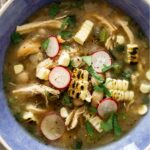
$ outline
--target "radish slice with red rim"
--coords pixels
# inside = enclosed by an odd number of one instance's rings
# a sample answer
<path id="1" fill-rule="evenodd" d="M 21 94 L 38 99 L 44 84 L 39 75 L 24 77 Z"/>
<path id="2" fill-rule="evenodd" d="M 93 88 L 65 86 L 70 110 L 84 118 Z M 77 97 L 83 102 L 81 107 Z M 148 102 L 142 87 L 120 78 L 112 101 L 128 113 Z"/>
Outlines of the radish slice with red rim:
<path id="1" fill-rule="evenodd" d="M 53 68 L 50 73 L 49 76 L 49 81 L 55 88 L 59 89 L 63 89 L 69 86 L 71 80 L 71 76 L 69 71 L 65 68 L 61 66 L 56 66 L 58 67 Z"/>
<path id="2" fill-rule="evenodd" d="M 41 123 L 41 126 L 40 127 L 43 134 L 47 139 L 52 140 L 56 140 L 58 139 L 64 134 L 65 130 L 65 125 L 63 119 L 58 115 L 54 113 L 50 113 L 44 117 Z"/>
<path id="3" fill-rule="evenodd" d="M 95 52 L 92 56 L 92 65 L 95 71 L 99 73 L 101 73 L 103 68 L 104 68 L 105 65 L 108 66 L 112 65 L 111 64 L 111 58 L 109 54 L 107 52 L 103 51 L 97 51 L 99 52 Z"/>
<path id="4" fill-rule="evenodd" d="M 48 48 L 47 46 L 46 52 L 47 56 L 51 57 L 52 58 L 56 56 L 57 56 L 58 53 L 60 48 L 57 38 L 53 36 L 50 36 L 49 39 Z"/>
<path id="5" fill-rule="evenodd" d="M 113 99 L 109 98 L 104 98 L 106 99 L 101 100 L 98 106 L 97 110 L 100 117 L 104 118 L 108 116 L 110 114 L 114 112 L 117 112 L 118 107 L 117 104 Z"/>

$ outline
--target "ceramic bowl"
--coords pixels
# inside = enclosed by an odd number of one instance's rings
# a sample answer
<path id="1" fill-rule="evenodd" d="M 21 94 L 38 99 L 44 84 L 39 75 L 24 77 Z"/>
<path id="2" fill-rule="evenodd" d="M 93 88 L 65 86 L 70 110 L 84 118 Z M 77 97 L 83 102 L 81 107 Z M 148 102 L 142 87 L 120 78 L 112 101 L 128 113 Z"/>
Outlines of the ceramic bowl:
<path id="1" fill-rule="evenodd" d="M 16 26 L 24 22 L 26 18 L 42 6 L 48 3 L 52 2 L 52 0 L 14 0 L 0 18 L 0 134 L 8 144 L 13 150 L 49 150 L 54 149 L 54 147 L 48 146 L 41 143 L 28 134 L 15 120 L 10 111 L 8 107 L 7 101 L 3 89 L 3 77 L 2 75 L 5 53 L 10 41 L 10 34 L 14 31 Z M 150 112 L 148 112 L 138 123 L 134 129 L 133 129 L 119 140 L 102 147 L 96 149 L 103 150 L 115 150 L 122 149 L 126 145 L 131 143 L 135 143 L 140 150 L 143 150 L 150 142 Z M 133 17 L 136 22 L 140 25 L 146 35 L 150 39 L 149 31 L 150 27 L 149 22 L 149 15 L 150 5 L 146 1 L 142 0 L 106 0 L 109 2 L 125 11 L 129 15 Z"/>

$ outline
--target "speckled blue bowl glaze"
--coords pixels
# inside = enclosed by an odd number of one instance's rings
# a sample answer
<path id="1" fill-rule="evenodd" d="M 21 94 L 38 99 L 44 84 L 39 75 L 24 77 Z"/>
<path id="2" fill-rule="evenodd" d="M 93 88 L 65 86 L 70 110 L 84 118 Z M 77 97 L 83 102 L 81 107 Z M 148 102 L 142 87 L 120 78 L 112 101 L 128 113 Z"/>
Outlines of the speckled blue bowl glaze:
<path id="1" fill-rule="evenodd" d="M 47 150 L 54 149 L 54 147 L 44 145 L 33 138 L 16 122 L 10 111 L 8 107 L 6 98 L 3 89 L 3 79 L 2 75 L 4 59 L 5 53 L 10 41 L 10 35 L 14 30 L 17 25 L 23 23 L 27 17 L 31 15 L 35 11 L 43 5 L 47 3 L 52 2 L 52 0 L 34 0 L 34 2 L 31 0 L 15 0 L 10 6 L 4 14 L 0 18 L 0 134 L 7 142 L 10 147 L 14 150 Z M 124 146 L 133 142 L 138 146 L 140 150 L 143 150 L 150 142 L 150 111 L 148 114 L 141 119 L 135 128 L 122 138 L 119 140 L 103 147 L 97 149 L 102 150 L 115 150 L 122 149 Z M 150 39 L 149 31 L 150 27 L 149 22 L 149 12 L 150 6 L 143 0 L 107 0 L 112 4 L 122 9 L 128 14 L 134 18 L 140 25 L 143 30 L 149 39 Z"/>

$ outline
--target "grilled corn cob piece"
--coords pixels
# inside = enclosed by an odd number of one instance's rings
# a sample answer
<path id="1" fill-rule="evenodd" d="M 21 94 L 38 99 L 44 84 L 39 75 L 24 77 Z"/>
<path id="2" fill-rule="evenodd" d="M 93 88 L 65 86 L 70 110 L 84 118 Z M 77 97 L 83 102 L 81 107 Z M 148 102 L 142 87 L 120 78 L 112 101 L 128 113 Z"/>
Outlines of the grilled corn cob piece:
<path id="1" fill-rule="evenodd" d="M 90 33 L 91 32 L 94 25 L 94 23 L 89 20 L 86 20 L 82 25 L 80 29 L 76 34 L 74 37 L 74 40 L 78 43 L 82 45 L 83 45 L 86 40 L 88 37 Z"/>
<path id="2" fill-rule="evenodd" d="M 118 80 L 110 78 L 107 78 L 106 81 L 106 87 L 111 90 L 116 90 L 127 91 L 129 84 L 130 83 L 126 80 L 119 80 L 118 78 Z"/>
<path id="3" fill-rule="evenodd" d="M 91 100 L 91 96 L 88 90 L 88 84 L 89 86 L 88 77 L 89 75 L 87 71 L 85 70 L 79 69 L 75 68 L 77 69 L 74 69 L 72 76 L 72 80 L 69 87 L 68 92 L 69 96 L 76 99 L 87 100 L 85 101 L 90 102 Z"/>
<path id="4" fill-rule="evenodd" d="M 102 121 L 99 117 L 95 115 L 91 115 L 90 113 L 86 112 L 82 115 L 84 116 L 86 120 L 88 120 L 95 129 L 100 133 L 103 131 L 101 127 L 101 121 Z"/>
<path id="5" fill-rule="evenodd" d="M 137 64 L 138 62 L 139 55 L 138 54 L 138 45 L 134 44 L 128 44 L 127 47 L 127 63 L 132 64 Z"/>
<path id="6" fill-rule="evenodd" d="M 134 92 L 132 91 L 128 91 L 114 90 L 110 90 L 112 98 L 119 102 L 120 101 L 133 101 L 134 99 Z"/>

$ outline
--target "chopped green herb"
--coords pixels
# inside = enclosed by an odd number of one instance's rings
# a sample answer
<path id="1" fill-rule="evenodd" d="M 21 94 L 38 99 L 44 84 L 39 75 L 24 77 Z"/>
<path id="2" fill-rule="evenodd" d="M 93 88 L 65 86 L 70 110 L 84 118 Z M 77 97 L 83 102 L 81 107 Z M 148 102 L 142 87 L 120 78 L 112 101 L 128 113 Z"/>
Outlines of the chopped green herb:
<path id="1" fill-rule="evenodd" d="M 122 66 L 124 66 L 118 63 L 115 63 L 113 66 L 113 73 L 118 74 L 120 74 L 122 71 Z"/>
<path id="2" fill-rule="evenodd" d="M 70 45 L 69 45 L 65 43 L 63 45 L 62 43 L 62 48 L 66 50 L 70 50 Z"/>
<path id="3" fill-rule="evenodd" d="M 130 71 L 126 71 L 122 73 L 122 77 L 127 80 L 130 80 L 131 78 L 131 72 Z"/>
<path id="4" fill-rule="evenodd" d="M 22 41 L 22 35 L 21 37 L 20 33 L 16 32 L 13 32 L 11 36 L 11 41 L 15 44 L 16 44 Z"/>
<path id="5" fill-rule="evenodd" d="M 82 58 L 85 63 L 89 66 L 91 65 L 92 61 L 92 57 L 90 56 L 83 56 Z"/>
<path id="6" fill-rule="evenodd" d="M 108 132 L 112 130 L 113 128 L 113 114 L 111 114 L 111 115 L 106 122 L 102 121 L 101 126 L 102 129 L 106 132 Z"/>
<path id="7" fill-rule="evenodd" d="M 103 88 L 101 88 L 101 87 L 97 85 L 98 86 L 94 86 L 94 91 L 101 92 L 103 92 Z"/>
<path id="8" fill-rule="evenodd" d="M 123 45 L 119 44 L 114 48 L 116 50 L 114 51 L 121 52 L 125 51 L 125 47 L 126 49 L 125 45 L 121 44 Z"/>
<path id="9" fill-rule="evenodd" d="M 59 33 L 61 37 L 65 40 L 72 37 L 72 32 L 68 31 L 62 31 Z"/>
<path id="10" fill-rule="evenodd" d="M 115 136 L 118 136 L 116 137 L 120 136 L 122 131 L 120 126 L 118 122 L 118 119 L 116 114 L 114 114 L 113 121 L 113 127 Z"/>
<path id="11" fill-rule="evenodd" d="M 112 130 L 114 131 L 114 135 L 118 137 L 119 135 L 120 137 L 122 130 L 121 132 L 121 128 L 118 122 L 118 119 L 116 114 L 114 113 L 113 112 L 106 122 L 102 121 L 101 126 L 102 129 L 106 132 L 108 132 Z"/>
<path id="12" fill-rule="evenodd" d="M 58 3 L 53 3 L 51 6 L 50 10 L 49 11 L 49 15 L 54 18 L 59 12 L 59 10 L 60 8 Z"/>
<path id="13" fill-rule="evenodd" d="M 42 42 L 41 46 L 43 50 L 46 50 L 48 47 L 50 40 L 51 39 L 46 39 L 46 40 Z"/>
<path id="14" fill-rule="evenodd" d="M 103 83 L 104 80 L 96 73 L 92 66 L 88 66 L 87 70 L 89 73 L 90 74 L 101 83 Z"/>
<path id="15" fill-rule="evenodd" d="M 108 31 L 104 28 L 102 28 L 100 32 L 99 37 L 100 42 L 106 42 L 106 41 L 109 36 L 109 35 Z"/>
<path id="16" fill-rule="evenodd" d="M 61 28 L 61 30 L 65 30 L 67 27 L 71 27 L 71 28 L 75 26 L 76 22 L 76 16 L 75 15 L 71 15 L 67 17 L 63 20 Z"/>
<path id="17" fill-rule="evenodd" d="M 121 69 L 121 65 L 117 64 L 119 63 L 114 63 L 116 64 L 113 64 L 109 66 L 104 65 L 104 68 L 103 66 L 102 71 L 103 73 L 109 71 L 107 70 L 113 69 L 114 73 L 118 74 L 119 72 L 120 74 Z"/>
<path id="18" fill-rule="evenodd" d="M 71 60 L 68 66 L 71 70 L 73 69 L 72 62 Z"/>
<path id="19" fill-rule="evenodd" d="M 112 68 L 113 68 L 113 65 L 107 66 L 108 65 L 104 65 L 104 67 L 102 69 L 103 74 L 105 72 L 106 72 Z"/>
<path id="20" fill-rule="evenodd" d="M 108 97 L 111 97 L 111 93 L 110 92 L 106 87 L 104 84 L 101 84 L 97 86 L 94 86 L 94 90 L 99 92 L 103 91 Z"/>
<path id="21" fill-rule="evenodd" d="M 89 106 L 91 107 L 88 107 L 89 112 L 93 114 L 96 114 L 97 113 L 97 109 L 95 107 Z"/>
<path id="22" fill-rule="evenodd" d="M 82 141 L 80 140 L 75 140 L 74 147 L 75 150 L 80 150 L 82 147 Z"/>
<path id="23" fill-rule="evenodd" d="M 85 126 L 86 124 L 86 128 L 88 135 L 92 137 L 94 133 L 93 128 L 89 121 L 86 121 Z"/>
<path id="24" fill-rule="evenodd" d="M 65 92 L 63 96 L 62 102 L 64 106 L 65 105 L 71 107 L 72 107 L 72 102 L 67 92 Z"/>

